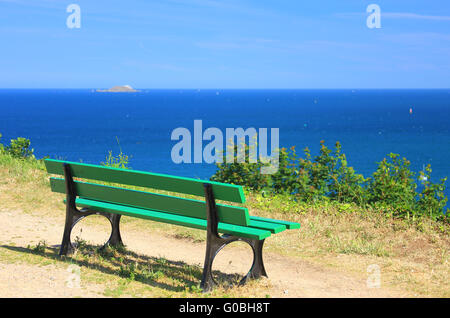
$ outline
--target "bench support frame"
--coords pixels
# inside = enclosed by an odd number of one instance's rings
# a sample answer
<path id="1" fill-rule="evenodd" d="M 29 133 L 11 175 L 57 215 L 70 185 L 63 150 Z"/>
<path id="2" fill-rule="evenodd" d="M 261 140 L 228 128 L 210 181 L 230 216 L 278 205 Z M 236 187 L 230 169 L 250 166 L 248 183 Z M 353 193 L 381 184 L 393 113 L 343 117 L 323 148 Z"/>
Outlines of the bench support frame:
<path id="1" fill-rule="evenodd" d="M 213 262 L 218 253 L 226 246 L 231 243 L 237 241 L 243 241 L 251 246 L 253 253 L 253 262 L 249 272 L 241 279 L 240 284 L 244 284 L 250 279 L 256 279 L 267 275 L 264 265 L 262 253 L 265 240 L 250 239 L 231 235 L 220 235 L 218 232 L 218 224 L 219 222 L 215 200 L 211 184 L 205 183 L 204 185 L 207 214 L 207 239 L 206 252 L 202 280 L 200 286 L 204 292 L 210 292 L 217 283 L 214 279 L 212 271 Z M 59 253 L 60 256 L 73 252 L 74 248 L 71 242 L 71 233 L 74 226 L 82 219 L 90 215 L 101 215 L 105 217 L 110 221 L 112 229 L 110 237 L 104 246 L 123 246 L 122 240 L 119 227 L 121 215 L 113 213 L 94 211 L 87 209 L 83 209 L 79 210 L 76 206 L 76 200 L 77 194 L 71 171 L 69 164 L 64 164 L 64 172 L 66 191 L 66 217 L 63 237 Z"/>
<path id="2" fill-rule="evenodd" d="M 70 238 L 73 227 L 82 219 L 90 215 L 101 215 L 105 217 L 110 221 L 112 229 L 110 237 L 104 245 L 117 246 L 123 245 L 119 227 L 121 215 L 112 213 L 94 211 L 90 211 L 87 209 L 77 209 L 75 202 L 77 194 L 69 164 L 64 164 L 64 173 L 66 189 L 66 217 L 63 237 L 59 253 L 60 256 L 73 252 L 74 248 Z"/>
<path id="3" fill-rule="evenodd" d="M 253 253 L 253 263 L 251 269 L 243 278 L 240 282 L 240 284 L 245 284 L 250 279 L 256 279 L 262 276 L 268 277 L 264 266 L 262 254 L 264 240 L 249 239 L 230 235 L 220 235 L 218 232 L 218 216 L 214 197 L 211 184 L 205 183 L 204 186 L 207 211 L 207 242 L 203 273 L 200 287 L 202 288 L 203 292 L 209 292 L 217 283 L 214 279 L 212 272 L 212 267 L 214 259 L 220 251 L 222 249 L 229 244 L 236 241 L 243 241 L 251 246 Z"/>

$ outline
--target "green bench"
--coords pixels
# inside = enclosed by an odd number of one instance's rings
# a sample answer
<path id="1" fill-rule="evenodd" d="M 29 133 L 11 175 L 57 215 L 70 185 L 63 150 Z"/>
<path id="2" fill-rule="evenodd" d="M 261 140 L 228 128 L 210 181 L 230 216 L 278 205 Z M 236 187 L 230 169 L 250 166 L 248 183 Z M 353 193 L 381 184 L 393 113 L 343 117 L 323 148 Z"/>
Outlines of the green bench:
<path id="1" fill-rule="evenodd" d="M 97 214 L 105 216 L 111 222 L 112 230 L 111 235 L 106 244 L 113 246 L 122 245 L 119 224 L 122 215 L 145 219 L 199 229 L 207 230 L 207 244 L 201 287 L 205 291 L 211 290 L 215 283 L 212 274 L 212 263 L 217 253 L 228 244 L 235 241 L 246 241 L 253 249 L 253 264 L 248 274 L 240 282 L 245 283 L 248 279 L 267 276 L 263 262 L 262 252 L 264 240 L 270 236 L 288 229 L 299 229 L 301 224 L 286 221 L 250 216 L 247 208 L 215 202 L 218 200 L 236 203 L 245 203 L 245 197 L 241 186 L 161 174 L 50 159 L 45 159 L 45 165 L 48 173 L 65 177 L 50 177 L 51 191 L 66 194 L 66 219 L 62 242 L 59 254 L 65 255 L 73 250 L 70 238 L 71 230 L 77 222 L 88 215 Z M 175 196 L 130 189 L 91 182 L 74 180 L 74 178 L 92 181 L 148 188 L 183 194 L 203 197 L 203 201 Z"/>

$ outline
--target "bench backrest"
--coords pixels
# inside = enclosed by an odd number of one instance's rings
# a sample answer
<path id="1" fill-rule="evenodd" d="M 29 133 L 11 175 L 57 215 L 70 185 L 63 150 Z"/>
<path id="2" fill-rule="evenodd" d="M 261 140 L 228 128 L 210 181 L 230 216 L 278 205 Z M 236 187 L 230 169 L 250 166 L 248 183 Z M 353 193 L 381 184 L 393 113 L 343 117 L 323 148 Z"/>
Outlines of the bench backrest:
<path id="1" fill-rule="evenodd" d="M 203 219 L 207 218 L 205 201 L 137 190 L 123 188 L 119 185 L 135 186 L 204 197 L 205 193 L 203 184 L 208 183 L 212 185 L 214 196 L 217 200 L 239 203 L 245 203 L 245 198 L 242 187 L 234 185 L 202 180 L 133 170 L 116 168 L 58 160 L 46 159 L 45 164 L 48 174 L 64 175 L 64 164 L 69 164 L 71 172 L 73 177 L 117 184 L 117 186 L 81 181 L 74 181 L 77 195 L 82 198 L 133 206 L 158 211 Z M 237 225 L 248 226 L 250 221 L 248 210 L 243 207 L 221 204 L 217 204 L 217 211 L 220 222 Z M 50 182 L 52 191 L 62 193 L 66 192 L 64 179 L 51 177 Z"/>

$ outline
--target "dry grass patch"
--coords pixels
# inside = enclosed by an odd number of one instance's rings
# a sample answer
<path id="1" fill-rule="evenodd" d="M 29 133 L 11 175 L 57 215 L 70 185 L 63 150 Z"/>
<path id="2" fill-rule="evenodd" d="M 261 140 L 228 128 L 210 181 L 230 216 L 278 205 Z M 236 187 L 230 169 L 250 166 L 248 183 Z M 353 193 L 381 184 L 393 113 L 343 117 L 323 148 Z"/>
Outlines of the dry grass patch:
<path id="1" fill-rule="evenodd" d="M 450 273 L 449 252 L 450 248 L 449 225 L 444 223 L 425 219 L 413 221 L 391 218 L 372 210 L 349 205 L 307 206 L 301 203 L 297 204 L 288 201 L 284 207 L 281 202 L 275 202 L 272 206 L 257 196 L 250 196 L 248 204 L 252 214 L 274 218 L 287 219 L 301 223 L 302 227 L 299 232 L 291 232 L 271 238 L 270 249 L 284 254 L 310 260 L 317 263 L 353 272 L 363 277 L 367 277 L 367 267 L 372 264 L 380 265 L 383 283 L 389 286 L 399 286 L 404 289 L 413 291 L 416 296 L 450 297 L 450 287 L 448 279 Z"/>

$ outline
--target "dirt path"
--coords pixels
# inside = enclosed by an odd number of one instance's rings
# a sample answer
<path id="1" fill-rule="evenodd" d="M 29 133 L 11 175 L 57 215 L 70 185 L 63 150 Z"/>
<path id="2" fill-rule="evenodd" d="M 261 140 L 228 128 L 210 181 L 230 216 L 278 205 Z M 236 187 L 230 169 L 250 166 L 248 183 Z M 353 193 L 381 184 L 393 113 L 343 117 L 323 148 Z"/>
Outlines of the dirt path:
<path id="1" fill-rule="evenodd" d="M 265 265 L 269 276 L 267 293 L 273 297 L 401 297 L 406 295 L 400 292 L 384 288 L 368 288 L 365 280 L 350 274 L 315 265 L 301 259 L 282 256 L 272 253 L 265 253 Z M 35 265 L 18 262 L 14 263 L 0 259 L 0 297 L 101 297 L 105 286 L 91 283 L 82 282 L 82 288 L 67 288 L 67 281 L 70 276 L 69 269 L 57 267 L 53 265 Z M 0 244 L 2 248 L 25 248 L 29 245 L 35 245 L 41 240 L 45 240 L 49 246 L 60 244 L 62 232 L 63 218 L 41 218 L 18 211 L 0 211 Z M 178 239 L 164 235 L 128 229 L 125 223 L 122 228 L 122 236 L 128 249 L 141 254 L 157 257 L 163 257 L 172 261 L 181 261 L 194 265 L 202 265 L 204 255 L 204 243 L 197 243 L 184 239 Z M 251 265 L 251 249 L 237 243 L 233 248 L 233 244 L 225 248 L 218 256 L 213 268 L 226 272 L 235 272 L 244 273 Z M 96 225 L 87 226 L 83 224 L 83 233 L 89 232 L 89 239 L 101 242 L 107 236 L 106 231 L 99 231 Z"/>

